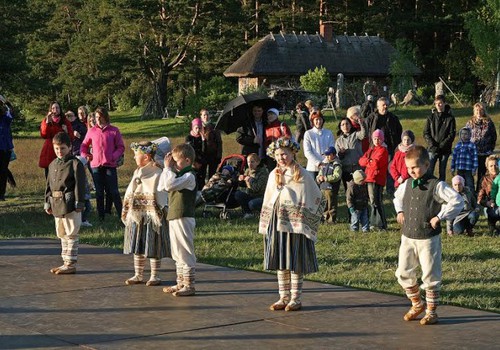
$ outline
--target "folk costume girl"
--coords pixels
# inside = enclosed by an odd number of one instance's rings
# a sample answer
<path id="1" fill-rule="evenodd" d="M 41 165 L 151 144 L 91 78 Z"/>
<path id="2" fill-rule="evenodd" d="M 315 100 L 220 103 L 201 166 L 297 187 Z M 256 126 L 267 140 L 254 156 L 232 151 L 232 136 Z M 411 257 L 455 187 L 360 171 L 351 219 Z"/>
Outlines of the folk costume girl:
<path id="1" fill-rule="evenodd" d="M 300 166 L 293 158 L 300 148 L 296 142 L 287 138 L 279 138 L 268 147 L 267 152 L 268 156 L 273 157 L 277 162 L 276 168 L 270 173 L 264 197 L 259 226 L 259 232 L 264 235 L 264 260 L 265 268 L 269 270 L 277 270 L 280 299 L 269 307 L 272 310 L 296 311 L 302 308 L 301 297 L 303 278 L 304 274 L 312 273 L 318 271 L 318 266 L 315 250 L 315 242 L 325 203 L 321 193 L 312 175 Z"/>
<path id="2" fill-rule="evenodd" d="M 134 152 L 134 158 L 138 167 L 134 172 L 132 179 L 125 193 L 121 218 L 125 225 L 124 246 L 124 254 L 134 254 L 134 263 L 135 275 L 124 282 L 128 285 L 142 284 L 146 257 L 150 259 L 151 273 L 150 279 L 146 282 L 146 286 L 155 286 L 161 283 L 158 273 L 161 265 L 161 259 L 170 255 L 168 231 L 168 225 L 166 220 L 167 192 L 157 190 L 162 170 L 153 160 L 157 148 L 156 144 L 149 142 L 131 143 L 131 148 Z"/>

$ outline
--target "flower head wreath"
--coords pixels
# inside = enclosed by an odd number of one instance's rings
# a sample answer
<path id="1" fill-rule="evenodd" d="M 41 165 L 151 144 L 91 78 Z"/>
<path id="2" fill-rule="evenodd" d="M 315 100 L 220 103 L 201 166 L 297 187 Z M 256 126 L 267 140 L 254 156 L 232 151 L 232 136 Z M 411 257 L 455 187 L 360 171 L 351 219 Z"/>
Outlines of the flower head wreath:
<path id="1" fill-rule="evenodd" d="M 155 143 L 151 143 L 150 145 L 141 145 L 140 143 L 134 142 L 132 142 L 130 148 L 135 152 L 140 152 L 144 154 L 148 154 L 152 156 L 153 158 L 159 146 Z"/>
<path id="2" fill-rule="evenodd" d="M 274 154 L 277 149 L 282 148 L 289 148 L 294 154 L 298 152 L 300 149 L 300 145 L 296 142 L 290 138 L 282 137 L 271 143 L 268 147 L 266 153 L 268 156 L 274 159 Z"/>

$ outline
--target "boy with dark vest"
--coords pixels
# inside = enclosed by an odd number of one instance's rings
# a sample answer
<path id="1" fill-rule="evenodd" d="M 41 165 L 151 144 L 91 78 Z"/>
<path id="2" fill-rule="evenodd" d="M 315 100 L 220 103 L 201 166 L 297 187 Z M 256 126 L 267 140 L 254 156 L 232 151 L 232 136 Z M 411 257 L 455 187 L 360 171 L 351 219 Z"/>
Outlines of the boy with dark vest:
<path id="1" fill-rule="evenodd" d="M 398 187 L 394 201 L 398 223 L 402 225 L 402 234 L 399 252 L 398 267 L 395 274 L 399 283 L 405 290 L 406 294 L 412 303 L 412 307 L 404 316 L 405 321 L 412 321 L 425 310 L 427 314 L 419 321 L 423 326 L 438 323 L 438 317 L 436 311 L 439 301 L 439 293 L 441 286 L 442 273 L 441 266 L 441 221 L 454 219 L 463 208 L 464 202 L 460 195 L 444 182 L 427 173 L 430 165 L 429 154 L 423 146 L 416 146 L 407 152 L 405 161 L 410 178 Z M 422 271 L 422 286 L 418 286 L 416 271 L 419 264 Z M 427 308 L 421 298 L 419 287 L 425 290 Z"/>
<path id="2" fill-rule="evenodd" d="M 62 249 L 61 254 L 63 265 L 58 267 L 52 268 L 50 272 L 56 274 L 73 274 L 77 271 L 75 265 L 77 261 L 79 239 L 78 235 L 82 220 L 81 213 L 85 205 L 85 193 L 86 177 L 83 164 L 71 154 L 71 140 L 69 135 L 64 132 L 59 132 L 53 138 L 52 142 L 56 157 L 49 165 L 48 170 L 44 209 L 47 214 L 54 216 L 57 237 L 61 240 L 61 245 Z"/>
<path id="3" fill-rule="evenodd" d="M 193 172 L 192 166 L 195 158 L 195 152 L 192 146 L 188 144 L 182 144 L 177 146 L 169 153 L 165 157 L 165 167 L 161 175 L 158 190 L 168 192 L 168 203 L 169 207 L 167 217 L 169 224 L 169 229 L 171 248 L 171 255 L 176 264 L 176 285 L 163 288 L 163 292 L 172 294 L 175 296 L 189 296 L 195 294 L 195 271 L 196 259 L 194 251 L 194 243 L 196 188 L 196 178 Z"/>

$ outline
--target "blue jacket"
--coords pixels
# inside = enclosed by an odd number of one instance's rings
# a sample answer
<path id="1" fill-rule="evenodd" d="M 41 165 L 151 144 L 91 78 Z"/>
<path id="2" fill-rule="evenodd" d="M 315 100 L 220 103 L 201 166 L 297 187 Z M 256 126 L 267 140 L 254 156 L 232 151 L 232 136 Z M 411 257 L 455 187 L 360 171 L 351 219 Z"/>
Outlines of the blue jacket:
<path id="1" fill-rule="evenodd" d="M 12 115 L 10 111 L 6 111 L 1 117 L 0 115 L 0 150 L 8 151 L 14 148 L 13 143 L 11 128 L 11 123 L 13 119 Z"/>

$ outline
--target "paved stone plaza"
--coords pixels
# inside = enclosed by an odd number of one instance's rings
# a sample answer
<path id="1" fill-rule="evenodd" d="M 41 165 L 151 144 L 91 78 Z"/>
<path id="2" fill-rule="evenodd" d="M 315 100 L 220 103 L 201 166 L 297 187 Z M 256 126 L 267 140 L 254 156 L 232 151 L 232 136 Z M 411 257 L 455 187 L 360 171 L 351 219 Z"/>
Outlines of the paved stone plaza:
<path id="1" fill-rule="evenodd" d="M 409 301 L 402 296 L 389 295 L 306 281 L 304 285 L 303 310 L 298 312 L 269 311 L 268 306 L 277 299 L 277 283 L 274 275 L 201 264 L 197 266 L 197 295 L 192 297 L 178 298 L 162 293 L 162 287 L 126 286 L 123 282 L 133 274 L 133 259 L 117 250 L 81 245 L 79 255 L 78 271 L 76 275 L 52 275 L 49 269 L 60 264 L 60 246 L 58 240 L 41 239 L 0 240 L 0 349 L 166 349 L 170 348 L 187 349 L 399 349 L 407 348 L 420 349 L 500 349 L 500 315 L 496 314 L 451 306 L 439 307 L 440 323 L 432 326 L 421 326 L 417 321 L 405 322 L 401 319 L 409 306 Z M 173 260 L 168 259 L 163 262 L 161 274 L 163 285 L 171 285 L 175 276 Z"/>

